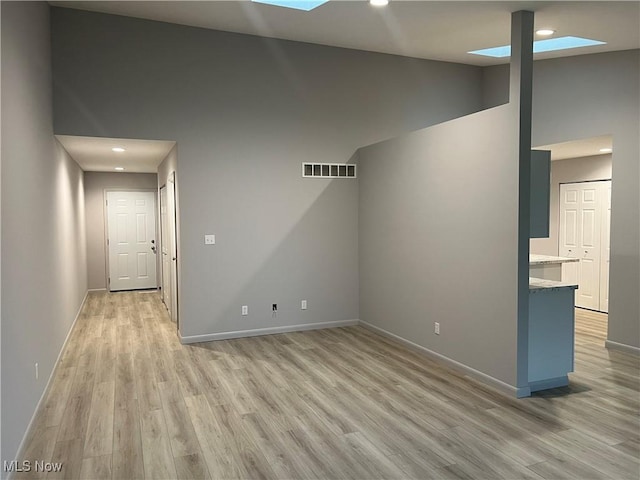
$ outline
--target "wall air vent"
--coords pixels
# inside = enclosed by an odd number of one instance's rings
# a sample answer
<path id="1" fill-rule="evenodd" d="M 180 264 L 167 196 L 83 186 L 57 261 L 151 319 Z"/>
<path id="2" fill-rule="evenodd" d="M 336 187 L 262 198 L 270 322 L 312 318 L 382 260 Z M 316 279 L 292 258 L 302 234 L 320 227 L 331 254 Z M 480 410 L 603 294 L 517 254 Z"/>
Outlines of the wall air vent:
<path id="1" fill-rule="evenodd" d="M 314 163 L 302 163 L 302 177 L 327 178 L 356 178 L 356 165 L 352 164 L 336 164 Z"/>

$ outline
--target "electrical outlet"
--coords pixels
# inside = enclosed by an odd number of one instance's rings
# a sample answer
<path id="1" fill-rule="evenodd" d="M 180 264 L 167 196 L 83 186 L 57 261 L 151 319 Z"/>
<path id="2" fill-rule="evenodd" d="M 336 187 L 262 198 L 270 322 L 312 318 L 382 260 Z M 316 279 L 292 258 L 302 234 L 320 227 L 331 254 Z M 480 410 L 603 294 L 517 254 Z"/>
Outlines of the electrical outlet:
<path id="1" fill-rule="evenodd" d="M 206 234 L 204 237 L 204 241 L 205 245 L 213 245 L 216 243 L 215 240 L 215 235 L 211 234 Z"/>
<path id="2" fill-rule="evenodd" d="M 302 300 L 301 303 L 301 308 L 302 310 L 306 310 L 307 308 L 307 300 Z"/>
<path id="3" fill-rule="evenodd" d="M 247 316 L 248 314 L 248 306 L 244 305 L 245 306 L 242 306 L 241 312 L 242 316 Z"/>
<path id="4" fill-rule="evenodd" d="M 38 380 L 39 378 L 39 367 L 37 361 L 35 364 L 35 379 Z"/>
<path id="5" fill-rule="evenodd" d="M 434 330 L 435 334 L 439 335 L 440 333 L 440 324 L 439 322 L 435 322 L 434 325 Z"/>

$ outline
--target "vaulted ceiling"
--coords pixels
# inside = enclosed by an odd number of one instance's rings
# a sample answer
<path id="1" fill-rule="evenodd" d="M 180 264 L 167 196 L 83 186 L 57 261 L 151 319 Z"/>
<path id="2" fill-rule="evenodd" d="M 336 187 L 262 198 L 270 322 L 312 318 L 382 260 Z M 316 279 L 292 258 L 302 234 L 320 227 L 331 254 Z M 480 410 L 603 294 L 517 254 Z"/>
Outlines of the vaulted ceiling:
<path id="1" fill-rule="evenodd" d="M 471 55 L 467 51 L 509 44 L 510 34 L 510 13 L 519 10 L 531 10 L 536 13 L 535 28 L 550 28 L 556 31 L 555 36 L 578 36 L 607 42 L 606 45 L 536 55 L 536 59 L 551 58 L 572 55 L 640 48 L 640 2 L 636 1 L 492 1 L 447 1 L 391 0 L 387 7 L 373 7 L 367 0 L 353 1 L 332 0 L 309 12 L 259 4 L 246 0 L 229 1 L 53 1 L 52 5 L 155 20 L 212 29 L 422 58 L 484 66 L 508 62 L 508 58 L 496 59 Z"/>

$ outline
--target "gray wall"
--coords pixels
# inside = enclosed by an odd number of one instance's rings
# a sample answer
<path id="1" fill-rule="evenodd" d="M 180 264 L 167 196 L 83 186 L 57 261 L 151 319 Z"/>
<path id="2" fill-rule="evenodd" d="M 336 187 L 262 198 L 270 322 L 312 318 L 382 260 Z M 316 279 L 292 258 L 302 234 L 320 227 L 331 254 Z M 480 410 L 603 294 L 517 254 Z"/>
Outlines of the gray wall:
<path id="1" fill-rule="evenodd" d="M 178 161 L 177 146 L 174 146 L 160 164 L 158 168 L 157 179 L 157 185 L 158 189 L 164 185 L 165 185 L 168 180 L 169 176 L 172 172 L 176 172 L 176 176 L 177 178 Z"/>
<path id="2" fill-rule="evenodd" d="M 13 459 L 49 378 L 64 341 L 75 318 L 87 289 L 85 227 L 82 172 L 52 135 L 49 7 L 43 3 L 21 2 L 1 2 L 2 118 L 1 241 L 2 273 L 1 369 L 2 403 L 2 460 Z M 39 362 L 39 380 L 35 379 L 35 362 Z"/>
<path id="3" fill-rule="evenodd" d="M 482 72 L 483 108 L 492 108 L 500 105 L 505 104 L 509 101 L 510 82 L 509 71 L 509 64 L 492 67 L 486 67 L 482 69 Z"/>
<path id="4" fill-rule="evenodd" d="M 301 162 L 347 162 L 358 147 L 476 111 L 481 105 L 481 68 L 227 33 L 116 16 L 53 8 L 54 124 L 58 134 L 177 140 L 179 150 L 180 266 L 180 303 L 181 335 L 188 336 L 268 327 L 353 319 L 358 318 L 358 180 L 301 179 Z M 217 245 L 205 247 L 202 235 L 216 233 Z M 279 303 L 279 314 L 272 318 L 271 303 Z M 250 316 L 241 317 L 241 305 L 249 305 Z M 309 310 L 300 311 L 300 299 L 308 300 Z"/>
<path id="5" fill-rule="evenodd" d="M 609 134 L 613 134 L 611 248 L 610 279 L 609 340 L 640 348 L 640 224 L 640 135 L 640 49 L 592 55 L 585 55 L 534 62 L 533 145 L 544 145 Z M 489 67 L 484 76 L 484 104 L 489 105 L 505 100 L 504 84 L 508 81 L 508 67 Z"/>
<path id="6" fill-rule="evenodd" d="M 518 142 L 516 107 L 507 105 L 429 128 L 359 150 L 360 195 L 359 200 L 360 244 L 360 314 L 362 320 L 512 386 L 516 387 L 516 364 L 518 224 Z M 440 335 L 434 335 L 434 322 L 440 322 Z"/>
<path id="7" fill-rule="evenodd" d="M 560 184 L 593 180 L 604 180 L 611 179 L 612 165 L 612 156 L 609 154 L 553 161 L 551 165 L 551 180 L 549 226 L 549 238 L 532 239 L 530 245 L 531 253 L 547 255 L 558 255 L 559 207 L 559 198 Z"/>
<path id="8" fill-rule="evenodd" d="M 88 289 L 106 289 L 105 218 L 105 200 L 104 193 L 105 189 L 122 190 L 150 189 L 157 190 L 158 174 L 132 173 L 84 172 L 86 223 L 87 259 Z M 158 270 L 158 282 L 161 277 Z"/>

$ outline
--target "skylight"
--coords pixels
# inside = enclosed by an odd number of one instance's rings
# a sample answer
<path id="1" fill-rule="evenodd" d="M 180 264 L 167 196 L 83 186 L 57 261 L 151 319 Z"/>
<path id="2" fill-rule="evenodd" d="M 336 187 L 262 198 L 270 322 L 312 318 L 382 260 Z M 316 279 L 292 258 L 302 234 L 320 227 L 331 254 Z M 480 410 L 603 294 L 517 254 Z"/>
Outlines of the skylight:
<path id="1" fill-rule="evenodd" d="M 312 10 L 328 2 L 330 0 L 252 0 L 253 2 L 258 3 L 294 9 L 306 11 Z"/>
<path id="2" fill-rule="evenodd" d="M 534 41 L 533 46 L 533 53 L 538 53 L 554 51 L 568 49 L 607 44 L 605 42 L 578 37 L 568 36 L 556 38 Z M 502 46 L 478 50 L 467 52 L 471 54 L 487 56 L 499 58 L 510 56 L 511 50 L 511 45 Z"/>

